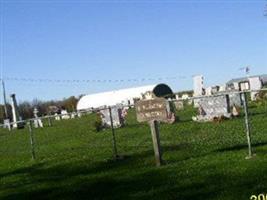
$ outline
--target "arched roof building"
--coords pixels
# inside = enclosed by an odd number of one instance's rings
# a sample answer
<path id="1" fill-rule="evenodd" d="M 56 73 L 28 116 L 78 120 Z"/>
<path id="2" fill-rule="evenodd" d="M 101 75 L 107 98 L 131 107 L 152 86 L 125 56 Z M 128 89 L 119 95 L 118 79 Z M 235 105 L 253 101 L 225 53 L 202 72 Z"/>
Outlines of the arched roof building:
<path id="1" fill-rule="evenodd" d="M 123 104 L 128 104 L 128 102 L 133 103 L 134 98 L 142 98 L 142 94 L 146 93 L 147 92 L 153 92 L 154 96 L 160 97 L 173 94 L 172 90 L 171 89 L 168 85 L 164 84 L 159 84 L 157 85 L 152 85 L 133 88 L 124 89 L 112 91 L 93 94 L 83 96 L 78 102 L 77 106 L 77 110 L 86 110 L 92 108 L 97 108 L 105 106 L 111 106 L 122 103 Z"/>

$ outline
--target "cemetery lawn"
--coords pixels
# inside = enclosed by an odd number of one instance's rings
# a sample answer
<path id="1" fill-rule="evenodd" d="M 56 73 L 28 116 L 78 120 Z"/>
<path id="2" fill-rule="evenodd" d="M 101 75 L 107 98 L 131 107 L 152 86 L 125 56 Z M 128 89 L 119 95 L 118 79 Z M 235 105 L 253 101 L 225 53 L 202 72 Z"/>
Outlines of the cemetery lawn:
<path id="1" fill-rule="evenodd" d="M 117 146 L 119 154 L 124 155 L 124 159 L 116 161 L 112 160 L 112 135 L 109 129 L 97 133 L 93 126 L 95 118 L 93 114 L 85 116 L 80 119 L 75 119 L 53 122 L 53 126 L 40 129 L 34 129 L 36 154 L 36 160 L 31 160 L 31 152 L 28 129 L 18 130 L 10 132 L 0 129 L 0 199 L 114 199 L 168 199 L 191 200 L 204 199 L 223 200 L 250 199 L 250 195 L 267 194 L 267 111 L 266 104 L 257 105 L 249 105 L 253 150 L 257 155 L 251 159 L 247 160 L 247 142 L 245 133 L 243 117 L 218 123 L 200 123 L 192 122 L 191 119 L 194 109 L 189 107 L 179 112 L 180 121 L 172 125 L 166 124 L 160 124 L 162 150 L 165 165 L 161 167 L 155 167 L 153 150 L 150 130 L 147 124 L 136 123 L 134 110 L 130 111 L 127 120 L 127 126 L 116 130 Z"/>

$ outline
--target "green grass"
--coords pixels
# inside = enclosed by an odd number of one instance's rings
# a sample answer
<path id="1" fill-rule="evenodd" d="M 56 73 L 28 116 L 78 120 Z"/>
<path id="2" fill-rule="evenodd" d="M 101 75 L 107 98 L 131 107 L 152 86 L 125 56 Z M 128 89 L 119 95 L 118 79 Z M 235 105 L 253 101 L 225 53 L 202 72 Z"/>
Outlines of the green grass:
<path id="1" fill-rule="evenodd" d="M 222 199 L 226 200 L 237 199 L 250 199 L 251 194 L 267 193 L 267 113 L 266 104 L 252 104 L 250 108 L 250 116 L 252 135 L 253 150 L 257 155 L 250 160 L 246 160 L 247 148 L 243 117 L 218 123 L 200 123 L 192 122 L 191 118 L 195 111 L 188 107 L 184 110 L 177 113 L 181 121 L 172 125 L 166 124 L 160 124 L 161 143 L 165 165 L 159 168 L 155 166 L 150 130 L 147 124 L 141 124 L 136 122 L 134 110 L 131 110 L 127 120 L 127 126 L 116 130 L 117 145 L 119 154 L 125 156 L 124 160 L 114 161 L 113 158 L 111 130 L 107 129 L 101 132 L 95 132 L 93 126 L 95 115 L 89 115 L 82 118 L 56 122 L 52 126 L 41 129 L 34 129 L 36 153 L 36 160 L 31 160 L 31 150 L 28 129 L 12 131 L 0 130 L 0 199 L 177 199 L 181 200 L 200 199 Z"/>

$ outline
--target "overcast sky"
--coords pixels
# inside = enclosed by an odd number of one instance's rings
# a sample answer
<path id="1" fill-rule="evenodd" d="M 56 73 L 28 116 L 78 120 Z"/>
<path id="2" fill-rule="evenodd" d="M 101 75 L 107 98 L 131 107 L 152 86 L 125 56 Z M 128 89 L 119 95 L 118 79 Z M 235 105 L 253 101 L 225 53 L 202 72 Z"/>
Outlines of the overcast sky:
<path id="1" fill-rule="evenodd" d="M 175 91 L 192 88 L 192 75 L 201 74 L 205 75 L 205 85 L 221 84 L 232 78 L 244 76 L 244 72 L 237 69 L 250 65 L 252 74 L 260 74 L 267 73 L 267 17 L 263 17 L 267 2 L 263 1 L 164 1 L 53 1 L 23 1 L 1 0 L 1 28 L 2 38 L 1 43 L 2 51 L 1 58 L 3 78 L 19 78 L 63 80 L 70 79 L 89 80 L 124 80 L 122 81 L 80 83 L 32 82 L 10 80 L 6 81 L 7 94 L 16 93 L 18 100 L 47 99 L 57 99 L 73 95 L 86 94 L 122 88 L 153 84 L 159 82 L 167 82 Z M 134 78 L 164 78 L 160 81 L 126 81 Z M 176 77 L 176 79 L 166 79 L 166 77 Z"/>

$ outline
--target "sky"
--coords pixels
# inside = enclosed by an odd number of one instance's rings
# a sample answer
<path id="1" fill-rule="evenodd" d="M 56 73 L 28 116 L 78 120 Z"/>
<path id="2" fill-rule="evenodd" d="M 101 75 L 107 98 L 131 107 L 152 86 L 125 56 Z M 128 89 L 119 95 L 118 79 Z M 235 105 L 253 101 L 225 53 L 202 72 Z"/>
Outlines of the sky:
<path id="1" fill-rule="evenodd" d="M 162 82 L 169 84 L 174 91 L 192 89 L 193 85 L 192 80 L 192 75 L 203 74 L 205 78 L 204 82 L 205 86 L 220 85 L 233 78 L 245 76 L 245 72 L 239 68 L 250 66 L 250 75 L 267 74 L 267 19 L 264 15 L 267 8 L 267 1 L 236 1 L 232 0 L 218 1 L 208 1 L 204 0 L 194 1 L 165 1 L 161 0 L 127 1 L 99 1 L 79 0 L 75 1 L 59 0 L 52 1 L 0 0 L 1 24 L 0 28 L 1 34 L 0 46 L 1 52 L 1 76 L 5 81 L 7 96 L 15 92 L 18 101 L 38 99 L 44 100 L 59 99 L 73 95 L 87 94 L 123 88 L 154 84 Z M 54 80 L 92 80 L 88 82 L 24 81 L 20 79 L 33 80 L 45 79 Z M 137 79 L 140 81 L 126 81 L 130 79 Z M 10 80 L 16 78 L 20 80 Z"/>

